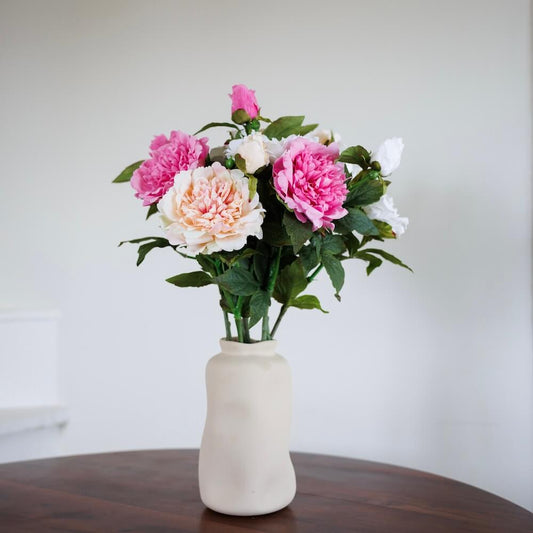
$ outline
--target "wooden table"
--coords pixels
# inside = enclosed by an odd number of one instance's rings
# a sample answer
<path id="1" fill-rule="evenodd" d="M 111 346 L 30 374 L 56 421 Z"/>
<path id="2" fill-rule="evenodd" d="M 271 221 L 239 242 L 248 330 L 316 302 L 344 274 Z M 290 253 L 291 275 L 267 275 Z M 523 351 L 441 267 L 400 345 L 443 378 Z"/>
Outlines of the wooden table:
<path id="1" fill-rule="evenodd" d="M 0 465 L 0 529 L 1 533 L 96 532 L 100 533 L 123 532 L 161 533 L 184 532 L 243 533 L 262 532 L 310 532 L 323 533 L 346 532 L 428 533 L 491 532 L 498 533 L 533 532 L 533 515 L 526 510 L 494 495 L 461 483 L 426 473 L 383 464 L 328 456 L 297 453 L 292 455 L 298 482 L 297 496 L 290 506 L 274 514 L 257 517 L 231 517 L 207 510 L 200 501 L 197 485 L 198 450 L 171 450 L 130 452 L 68 457 Z"/>

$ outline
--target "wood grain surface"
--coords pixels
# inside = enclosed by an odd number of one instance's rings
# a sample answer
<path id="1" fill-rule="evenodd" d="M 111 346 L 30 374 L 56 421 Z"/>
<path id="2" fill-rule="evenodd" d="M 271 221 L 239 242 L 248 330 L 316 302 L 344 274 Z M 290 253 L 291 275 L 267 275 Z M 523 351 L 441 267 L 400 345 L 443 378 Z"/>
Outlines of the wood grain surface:
<path id="1" fill-rule="evenodd" d="M 533 533 L 533 514 L 510 502 L 474 487 L 430 474 L 389 465 L 337 457 L 297 453 L 292 454 L 298 485 L 297 497 L 289 507 L 270 515 L 255 517 L 231 517 L 207 510 L 200 501 L 197 483 L 198 450 L 164 450 L 77 456 L 0 465 L 0 533 L 95 532 L 152 533 L 197 532 L 231 533 L 274 532 L 324 533 L 345 532 L 430 533 L 453 532 Z"/>

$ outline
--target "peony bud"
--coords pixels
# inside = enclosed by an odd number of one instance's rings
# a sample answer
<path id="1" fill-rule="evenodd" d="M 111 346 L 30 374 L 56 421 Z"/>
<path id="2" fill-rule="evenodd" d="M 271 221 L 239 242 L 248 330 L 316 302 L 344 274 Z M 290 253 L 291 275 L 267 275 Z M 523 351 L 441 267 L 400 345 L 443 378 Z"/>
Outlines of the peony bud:
<path id="1" fill-rule="evenodd" d="M 237 123 L 243 123 L 256 118 L 259 113 L 259 106 L 258 106 L 254 91 L 241 84 L 242 85 L 233 85 L 231 95 L 229 95 L 232 101 L 231 111 L 233 117 L 238 118 Z M 241 110 L 244 112 L 236 113 Z"/>

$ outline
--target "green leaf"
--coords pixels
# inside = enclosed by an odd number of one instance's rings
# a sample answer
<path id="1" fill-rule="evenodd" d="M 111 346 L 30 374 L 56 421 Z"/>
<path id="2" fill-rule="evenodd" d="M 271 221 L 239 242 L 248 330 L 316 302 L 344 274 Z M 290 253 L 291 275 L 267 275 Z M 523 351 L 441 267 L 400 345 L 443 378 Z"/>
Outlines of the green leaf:
<path id="1" fill-rule="evenodd" d="M 250 200 L 253 199 L 257 191 L 257 185 L 258 181 L 256 177 L 252 176 L 248 176 L 248 182 L 249 196 Z"/>
<path id="2" fill-rule="evenodd" d="M 253 268 L 255 276 L 258 280 L 266 280 L 267 272 L 269 265 L 269 261 L 268 256 L 270 252 L 270 248 L 264 242 L 260 241 L 257 245 L 257 253 L 253 257 Z"/>
<path id="3" fill-rule="evenodd" d="M 319 300 L 316 296 L 312 295 L 303 295 L 298 297 L 291 301 L 290 306 L 295 307 L 301 309 L 318 309 L 324 313 L 328 313 L 328 311 L 324 310 L 321 305 Z"/>
<path id="4" fill-rule="evenodd" d="M 270 124 L 263 132 L 264 135 L 270 139 L 282 139 L 287 137 L 292 134 L 298 134 L 303 124 L 304 116 L 285 116 L 279 118 Z"/>
<path id="5" fill-rule="evenodd" d="M 197 135 L 202 132 L 208 129 L 215 127 L 228 127 L 232 128 L 239 129 L 238 126 L 232 123 L 226 122 L 211 122 L 206 125 L 193 134 L 193 135 Z"/>
<path id="6" fill-rule="evenodd" d="M 343 253 L 346 249 L 343 238 L 340 235 L 326 234 L 323 239 L 322 244 L 322 254 L 327 253 L 334 254 L 334 255 Z"/>
<path id="7" fill-rule="evenodd" d="M 271 246 L 281 247 L 282 246 L 287 246 L 291 245 L 290 239 L 280 221 L 270 219 L 267 211 L 267 215 L 262 225 L 263 234 L 263 238 L 264 242 Z"/>
<path id="8" fill-rule="evenodd" d="M 303 136 L 309 133 L 314 130 L 318 127 L 318 124 L 308 124 L 310 125 L 305 125 L 300 127 L 297 134 L 301 136 Z"/>
<path id="9" fill-rule="evenodd" d="M 308 283 L 303 266 L 300 260 L 296 260 L 284 268 L 282 270 L 277 279 L 273 294 L 275 299 L 282 304 L 288 303 L 305 289 Z"/>
<path id="10" fill-rule="evenodd" d="M 246 162 L 245 160 L 240 154 L 236 153 L 234 157 L 236 167 L 244 173 L 246 174 Z"/>
<path id="11" fill-rule="evenodd" d="M 384 193 L 384 187 L 382 182 L 378 179 L 366 179 L 355 184 L 348 194 L 344 206 L 349 207 L 365 206 L 377 202 Z"/>
<path id="12" fill-rule="evenodd" d="M 150 205 L 148 210 L 147 212 L 146 219 L 147 221 L 149 217 L 158 212 L 158 210 L 157 203 L 153 203 L 155 204 Z"/>
<path id="13" fill-rule="evenodd" d="M 175 247 L 170 244 L 168 240 L 163 238 L 157 237 L 144 237 L 120 242 L 119 247 L 126 243 L 131 243 L 136 244 L 144 242 L 145 244 L 143 244 L 139 247 L 138 252 L 137 267 L 144 261 L 145 257 L 152 249 L 157 248 L 171 247 L 175 249 Z M 150 242 L 145 242 L 146 241 L 152 241 Z"/>
<path id="14" fill-rule="evenodd" d="M 354 147 L 350 147 L 344 150 L 340 155 L 338 159 L 339 162 L 349 163 L 352 164 L 356 164 L 365 169 L 369 166 L 371 157 L 369 152 L 363 147 L 359 145 Z"/>
<path id="15" fill-rule="evenodd" d="M 400 266 L 409 270 L 413 273 L 413 271 L 409 266 L 405 264 L 399 259 L 393 255 L 380 249 L 368 248 L 360 251 L 365 252 L 370 252 L 374 254 L 378 254 L 386 260 L 396 265 Z"/>
<path id="16" fill-rule="evenodd" d="M 231 252 L 220 252 L 216 255 L 218 256 L 222 262 L 230 266 L 234 264 L 238 261 L 251 257 L 257 254 L 258 252 L 251 248 L 244 248 L 239 250 Z"/>
<path id="17" fill-rule="evenodd" d="M 380 259 L 372 255 L 373 259 L 369 261 L 366 270 L 368 276 L 377 268 L 381 265 L 383 261 Z"/>
<path id="18" fill-rule="evenodd" d="M 140 167 L 144 160 L 140 160 L 130 165 L 123 170 L 113 181 L 113 183 L 118 183 L 129 182 L 135 170 Z"/>
<path id="19" fill-rule="evenodd" d="M 166 281 L 176 286 L 181 287 L 200 287 L 208 285 L 213 283 L 212 279 L 209 275 L 202 271 L 194 271 L 196 272 L 183 273 L 170 278 L 166 279 Z"/>
<path id="20" fill-rule="evenodd" d="M 232 115 L 232 119 L 235 123 L 240 124 L 244 124 L 248 122 L 250 122 L 251 119 L 248 113 L 243 109 L 237 109 Z"/>
<path id="21" fill-rule="evenodd" d="M 229 291 L 231 294 L 239 296 L 248 296 L 252 295 L 259 290 L 259 283 L 248 269 L 237 266 L 228 270 L 221 275 L 216 277 L 215 280 L 219 285 Z"/>
<path id="22" fill-rule="evenodd" d="M 152 250 L 156 248 L 162 248 L 171 246 L 167 239 L 158 238 L 153 241 L 141 245 L 138 250 L 138 257 L 136 265 L 139 266 L 144 260 L 147 254 Z"/>
<path id="23" fill-rule="evenodd" d="M 270 305 L 270 297 L 267 291 L 258 291 L 252 295 L 249 305 L 250 309 L 249 316 L 249 327 L 251 328 L 260 321 L 268 310 Z"/>
<path id="24" fill-rule="evenodd" d="M 313 234 L 311 223 L 303 223 L 298 220 L 288 212 L 285 212 L 283 216 L 283 224 L 289 237 L 295 254 L 297 254 L 304 244 L 310 239 Z"/>
<path id="25" fill-rule="evenodd" d="M 365 250 L 355 253 L 354 257 L 358 258 L 368 262 L 368 265 L 366 269 L 368 276 L 377 268 L 381 265 L 383 261 L 377 257 L 369 253 Z"/>
<path id="26" fill-rule="evenodd" d="M 216 276 L 217 274 L 216 266 L 208 255 L 199 254 L 195 256 L 196 261 L 197 261 L 203 270 L 207 272 L 213 276 Z"/>
<path id="27" fill-rule="evenodd" d="M 306 273 L 308 273 L 318 265 L 320 261 L 320 257 L 317 248 L 311 242 L 310 244 L 301 248 L 299 255 L 301 261 L 303 266 Z"/>
<path id="28" fill-rule="evenodd" d="M 356 231 L 362 235 L 367 235 L 378 236 L 380 233 L 378 229 L 361 209 L 357 208 L 348 208 L 348 214 L 344 217 L 335 223 L 335 230 L 341 233 L 349 233 L 353 231 Z"/>
<path id="29" fill-rule="evenodd" d="M 348 252 L 349 256 L 352 257 L 357 251 L 361 245 L 360 241 L 357 238 L 353 233 L 349 233 L 342 236 Z"/>
<path id="30" fill-rule="evenodd" d="M 377 227 L 378 231 L 379 231 L 380 237 L 385 238 L 395 239 L 396 237 L 395 233 L 393 232 L 392 228 L 388 223 L 378 220 L 372 220 L 373 224 Z"/>
<path id="31" fill-rule="evenodd" d="M 326 253 L 322 255 L 322 262 L 329 276 L 333 286 L 335 290 L 335 296 L 339 301 L 340 299 L 339 293 L 342 288 L 344 284 L 345 274 L 341 261 L 334 256 Z"/>

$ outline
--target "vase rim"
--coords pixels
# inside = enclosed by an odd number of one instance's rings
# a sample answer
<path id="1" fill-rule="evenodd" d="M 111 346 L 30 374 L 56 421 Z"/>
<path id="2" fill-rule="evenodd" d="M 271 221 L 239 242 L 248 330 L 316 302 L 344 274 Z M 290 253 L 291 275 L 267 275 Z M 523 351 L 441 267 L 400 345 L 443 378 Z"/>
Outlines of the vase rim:
<path id="1" fill-rule="evenodd" d="M 275 354 L 277 344 L 277 340 L 260 341 L 256 341 L 249 343 L 243 343 L 235 341 L 230 341 L 223 338 L 219 340 L 222 353 L 229 355 L 240 355 L 244 356 L 251 355 L 258 355 L 271 356 Z"/>

